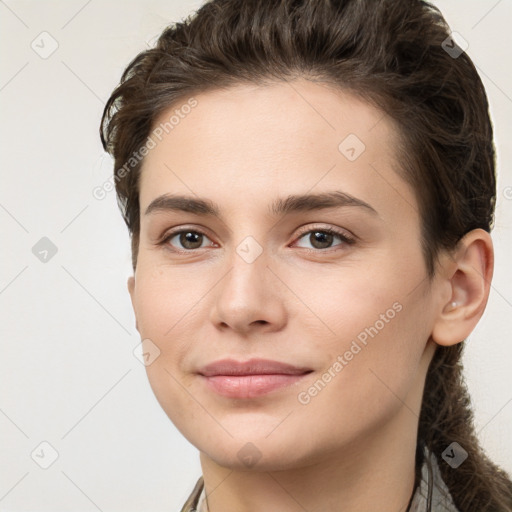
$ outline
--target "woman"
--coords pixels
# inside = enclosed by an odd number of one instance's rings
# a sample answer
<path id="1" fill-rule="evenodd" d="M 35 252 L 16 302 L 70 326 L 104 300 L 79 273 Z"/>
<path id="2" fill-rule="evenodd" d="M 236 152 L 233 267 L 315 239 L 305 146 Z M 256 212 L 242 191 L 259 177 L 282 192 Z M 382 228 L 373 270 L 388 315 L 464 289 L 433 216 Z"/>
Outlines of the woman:
<path id="1" fill-rule="evenodd" d="M 475 327 L 486 306 L 493 269 L 492 228 L 496 188 L 493 136 L 485 91 L 471 60 L 454 41 L 441 14 L 430 4 L 416 0 L 213 0 L 202 6 L 194 16 L 163 31 L 155 48 L 139 54 L 128 66 L 105 108 L 100 132 L 104 147 L 115 157 L 117 197 L 131 235 L 134 276 L 127 283 L 145 352 L 149 382 L 162 408 L 187 439 L 200 450 L 202 474 L 182 511 L 236 512 L 247 511 L 512 511 L 512 485 L 508 476 L 485 456 L 476 437 L 460 360 L 464 341 Z"/>

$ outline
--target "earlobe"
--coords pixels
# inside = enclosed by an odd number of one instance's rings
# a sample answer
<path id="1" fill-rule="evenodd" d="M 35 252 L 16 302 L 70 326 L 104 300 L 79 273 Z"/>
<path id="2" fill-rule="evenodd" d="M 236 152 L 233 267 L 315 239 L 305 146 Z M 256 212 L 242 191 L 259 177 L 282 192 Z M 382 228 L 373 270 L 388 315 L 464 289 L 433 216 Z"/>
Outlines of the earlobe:
<path id="1" fill-rule="evenodd" d="M 461 240 L 451 260 L 441 272 L 447 271 L 445 279 L 451 291 L 451 296 L 448 301 L 441 302 L 439 306 L 440 311 L 435 321 L 432 333 L 432 338 L 437 344 L 445 346 L 454 345 L 466 339 L 473 330 L 483 314 L 488 300 L 494 265 L 494 256 L 492 240 L 488 232 L 481 229 L 476 229 L 467 233 Z"/>
<path id="2" fill-rule="evenodd" d="M 137 314 L 135 306 L 135 298 L 134 294 L 135 288 L 135 277 L 133 276 L 128 277 L 127 286 L 129 292 L 133 310 L 135 315 L 136 321 L 136 328 L 138 332 L 138 327 Z"/>
<path id="3" fill-rule="evenodd" d="M 127 286 L 129 293 L 133 301 L 133 295 L 135 284 L 135 277 L 133 276 L 128 277 Z"/>

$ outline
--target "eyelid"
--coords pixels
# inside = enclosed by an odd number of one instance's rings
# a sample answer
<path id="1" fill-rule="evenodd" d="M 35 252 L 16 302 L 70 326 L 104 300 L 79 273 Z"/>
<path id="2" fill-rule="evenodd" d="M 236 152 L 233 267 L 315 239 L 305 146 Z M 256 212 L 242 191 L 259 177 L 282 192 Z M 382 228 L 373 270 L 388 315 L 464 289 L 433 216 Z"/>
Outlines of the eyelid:
<path id="1" fill-rule="evenodd" d="M 357 237 L 356 237 L 348 231 L 346 229 L 334 227 L 329 225 L 322 225 L 320 224 L 311 226 L 309 223 L 308 225 L 298 228 L 299 232 L 297 235 L 298 239 L 303 235 L 312 231 L 323 231 L 332 233 L 337 235 L 343 238 L 355 241 Z"/>

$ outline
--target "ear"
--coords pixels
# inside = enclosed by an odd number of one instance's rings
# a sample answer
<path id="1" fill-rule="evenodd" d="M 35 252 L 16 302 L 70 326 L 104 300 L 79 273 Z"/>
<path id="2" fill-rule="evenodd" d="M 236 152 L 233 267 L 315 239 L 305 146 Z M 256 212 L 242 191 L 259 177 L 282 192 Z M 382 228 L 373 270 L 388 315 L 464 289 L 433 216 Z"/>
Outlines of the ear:
<path id="1" fill-rule="evenodd" d="M 494 253 L 492 241 L 489 233 L 482 229 L 478 228 L 467 233 L 460 241 L 454 253 L 444 260 L 439 271 L 445 292 L 439 304 L 439 311 L 433 327 L 432 338 L 438 344 L 444 346 L 454 345 L 466 339 L 473 330 L 484 312 L 488 300 L 494 265 Z"/>
<path id="2" fill-rule="evenodd" d="M 133 310 L 135 315 L 136 321 L 136 329 L 138 330 L 137 314 L 135 306 L 134 291 L 135 293 L 135 277 L 133 276 L 128 277 L 127 286 L 129 292 Z"/>

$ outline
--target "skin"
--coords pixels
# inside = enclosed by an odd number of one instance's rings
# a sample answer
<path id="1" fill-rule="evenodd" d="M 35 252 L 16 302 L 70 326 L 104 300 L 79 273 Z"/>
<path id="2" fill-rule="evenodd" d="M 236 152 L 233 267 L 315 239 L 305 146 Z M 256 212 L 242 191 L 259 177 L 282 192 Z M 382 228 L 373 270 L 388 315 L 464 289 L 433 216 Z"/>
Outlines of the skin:
<path id="1" fill-rule="evenodd" d="M 185 437 L 199 450 L 210 512 L 319 511 L 368 511 L 404 511 L 413 492 L 416 434 L 425 375 L 436 346 L 459 343 L 472 331 L 486 306 L 492 274 L 493 253 L 490 235 L 479 229 L 467 234 L 454 254 L 442 254 L 434 279 L 429 282 L 420 244 L 420 220 L 414 192 L 397 173 L 394 158 L 396 127 L 380 111 L 345 92 L 302 79 L 262 86 L 244 85 L 197 94 L 197 105 L 144 159 L 140 186 L 141 228 L 137 267 L 128 284 L 139 334 L 159 347 L 160 355 L 146 367 L 150 384 L 164 411 Z M 292 385 L 254 399 L 229 399 L 208 389 L 197 372 L 205 364 L 228 357 L 244 361 L 257 356 L 311 368 L 313 372 Z M 368 203 L 377 213 L 355 205 L 272 216 L 267 208 L 274 199 L 292 194 L 328 192 L 339 189 Z M 305 405 L 298 400 L 348 349 L 361 332 L 374 325 L 395 303 L 401 307 L 350 361 Z M 222 219 L 177 211 L 160 211 L 145 216 L 145 210 L 155 198 L 168 192 L 206 198 L 218 204 Z M 337 147 L 348 134 L 356 134 L 366 147 L 355 161 L 348 160 Z M 263 252 L 250 264 L 237 253 L 237 247 L 249 235 L 257 241 Z M 332 228 L 356 238 L 351 245 L 336 236 L 321 247 L 310 231 Z M 206 233 L 195 246 L 176 236 L 161 244 L 165 234 L 180 228 Z M 249 442 L 257 463 L 250 465 L 237 454 Z M 168 119 L 175 108 L 174 104 L 156 123 Z"/>

